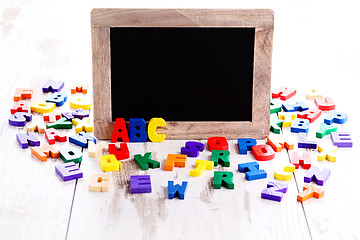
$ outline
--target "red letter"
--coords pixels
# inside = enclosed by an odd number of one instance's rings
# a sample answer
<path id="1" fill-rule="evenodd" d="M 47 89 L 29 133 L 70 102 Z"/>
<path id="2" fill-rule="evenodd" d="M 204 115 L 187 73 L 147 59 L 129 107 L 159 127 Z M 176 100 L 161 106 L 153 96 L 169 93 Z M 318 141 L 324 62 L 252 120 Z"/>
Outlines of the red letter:
<path id="1" fill-rule="evenodd" d="M 257 161 L 265 161 L 273 159 L 275 157 L 275 153 L 272 148 L 268 145 L 256 145 L 252 147 L 252 152 Z"/>
<path id="2" fill-rule="evenodd" d="M 215 150 L 228 150 L 228 143 L 226 138 L 224 137 L 211 137 L 209 138 L 208 139 L 208 147 L 210 151 Z"/>
<path id="3" fill-rule="evenodd" d="M 111 142 L 111 143 L 115 143 L 119 141 L 125 142 L 129 142 L 129 138 L 127 130 L 125 123 L 124 118 L 117 118 L 115 122 L 115 123 L 112 135 Z M 121 140 L 118 139 L 120 138 Z"/>

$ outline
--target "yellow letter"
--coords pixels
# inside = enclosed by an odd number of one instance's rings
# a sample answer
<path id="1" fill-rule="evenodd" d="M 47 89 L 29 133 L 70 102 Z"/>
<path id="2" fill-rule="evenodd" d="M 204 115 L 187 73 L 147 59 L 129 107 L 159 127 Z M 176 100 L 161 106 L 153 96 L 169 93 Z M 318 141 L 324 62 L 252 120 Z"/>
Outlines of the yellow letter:
<path id="1" fill-rule="evenodd" d="M 166 125 L 166 123 L 164 119 L 162 118 L 153 118 L 149 121 L 148 128 L 148 135 L 149 139 L 153 142 L 162 142 L 166 139 L 166 135 L 164 134 L 157 134 L 156 129 L 159 127 L 165 127 Z"/>

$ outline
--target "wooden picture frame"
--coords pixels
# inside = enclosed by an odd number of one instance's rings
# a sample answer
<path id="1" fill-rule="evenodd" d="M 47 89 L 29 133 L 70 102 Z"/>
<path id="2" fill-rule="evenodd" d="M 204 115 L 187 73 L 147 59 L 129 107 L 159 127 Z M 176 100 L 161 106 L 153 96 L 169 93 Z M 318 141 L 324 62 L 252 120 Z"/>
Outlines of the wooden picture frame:
<path id="1" fill-rule="evenodd" d="M 94 135 L 100 139 L 111 139 L 114 124 L 112 120 L 111 97 L 111 72 L 110 39 L 110 27 L 192 27 L 196 28 L 203 27 L 246 27 L 255 28 L 255 34 L 252 107 L 252 121 L 236 122 L 232 121 L 220 122 L 185 122 L 167 121 L 167 126 L 158 129 L 158 133 L 165 133 L 168 139 L 205 139 L 215 136 L 222 136 L 228 139 L 234 139 L 245 137 L 260 139 L 267 137 L 269 133 L 270 115 L 271 77 L 271 68 L 274 15 L 272 10 L 251 9 L 247 10 L 233 9 L 92 9 L 91 16 L 93 75 Z"/>

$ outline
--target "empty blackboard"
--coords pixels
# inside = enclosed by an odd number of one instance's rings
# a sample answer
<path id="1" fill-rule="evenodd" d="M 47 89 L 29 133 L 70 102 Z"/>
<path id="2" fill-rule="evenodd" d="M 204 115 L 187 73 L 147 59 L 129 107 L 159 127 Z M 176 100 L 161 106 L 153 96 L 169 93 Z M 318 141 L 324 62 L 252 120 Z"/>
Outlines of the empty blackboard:
<path id="1" fill-rule="evenodd" d="M 126 119 L 134 117 L 148 119 L 155 117 L 161 117 L 169 121 L 252 121 L 252 95 L 255 28 L 149 28 L 143 27 L 141 28 L 110 28 L 112 113 L 112 120 L 122 117 Z"/>
<path id="2" fill-rule="evenodd" d="M 144 118 L 147 122 L 153 117 L 163 117 L 167 122 L 167 127 L 157 130 L 167 134 L 167 139 L 203 139 L 218 135 L 233 139 L 240 137 L 248 137 L 263 138 L 269 134 L 269 118 L 273 14 L 272 10 L 204 9 L 93 9 L 92 14 L 93 80 L 94 96 L 94 134 L 101 139 L 110 139 L 115 118 Z"/>

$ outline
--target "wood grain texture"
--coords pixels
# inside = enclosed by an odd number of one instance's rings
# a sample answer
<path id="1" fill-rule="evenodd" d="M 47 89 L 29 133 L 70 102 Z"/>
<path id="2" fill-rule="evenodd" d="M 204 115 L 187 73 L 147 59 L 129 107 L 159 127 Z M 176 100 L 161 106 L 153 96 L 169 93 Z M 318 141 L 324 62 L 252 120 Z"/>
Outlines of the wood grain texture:
<path id="1" fill-rule="evenodd" d="M 338 125 L 339 130 L 351 131 L 354 141 L 354 149 L 339 149 L 337 153 L 338 160 L 334 163 L 316 161 L 317 151 L 311 151 L 314 165 L 331 168 L 332 174 L 324 187 L 326 193 L 322 199 L 310 199 L 302 204 L 294 197 L 301 188 L 306 170 L 300 169 L 295 171 L 296 187 L 291 180 L 288 192 L 281 203 L 260 199 L 260 192 L 271 178 L 248 183 L 235 167 L 239 163 L 255 160 L 250 156 L 238 155 L 235 141 L 231 141 L 231 164 L 230 171 L 234 172 L 235 190 L 213 189 L 211 179 L 212 171 L 207 171 L 199 178 L 189 178 L 189 171 L 194 168 L 195 159 L 189 159 L 185 169 L 176 169 L 172 172 L 166 172 L 161 169 L 140 171 L 133 161 L 133 154 L 151 151 L 163 166 L 167 153 L 178 153 L 185 141 L 173 140 L 162 143 L 129 143 L 131 158 L 123 163 L 123 170 L 111 174 L 112 185 L 109 193 L 89 193 L 88 180 L 91 174 L 101 172 L 97 159 L 84 157 L 81 168 L 84 172 L 84 179 L 80 180 L 76 188 L 74 182 L 64 183 L 56 174 L 54 168 L 61 160 L 49 159 L 45 164 L 32 157 L 29 150 L 21 150 L 14 135 L 25 130 L 21 128 L 13 128 L 8 125 L 9 110 L 13 105 L 12 95 L 17 87 L 35 87 L 34 100 L 44 100 L 49 94 L 41 93 L 40 87 L 47 80 L 66 80 L 64 92 L 69 93 L 72 80 L 86 80 L 91 86 L 91 57 L 89 13 L 93 6 L 91 1 L 81 3 L 65 0 L 60 4 L 42 0 L 2 0 L 0 4 L 0 157 L 1 161 L 0 172 L 0 239 L 65 239 L 69 223 L 68 239 L 105 239 L 109 238 L 138 239 L 239 239 L 312 239 L 359 239 L 360 234 L 358 217 L 359 211 L 357 193 L 360 152 L 358 146 L 360 135 L 356 128 L 360 113 L 357 109 L 359 48 L 354 48 L 359 41 L 358 31 L 353 31 L 359 21 L 356 5 L 343 10 L 340 18 L 334 18 L 332 13 L 339 9 L 339 3 L 306 1 L 302 4 L 260 1 L 252 2 L 252 6 L 272 6 L 279 17 L 277 22 L 276 55 L 273 68 L 276 72 L 273 83 L 275 89 L 285 84 L 298 90 L 297 97 L 288 101 L 304 100 L 304 92 L 316 87 L 335 99 L 337 105 L 336 110 L 349 114 L 349 121 L 344 125 Z M 129 177 L 133 174 L 151 174 L 154 193 L 134 196 L 129 193 Z M 183 180 L 189 180 L 189 189 L 185 200 L 166 199 L 168 179 L 179 183 Z M 289 161 L 283 150 L 275 159 L 266 163 L 259 162 L 261 168 L 272 174 L 273 164 Z M 310 132 L 313 136 L 322 119 L 318 119 L 311 127 Z M 328 33 L 335 28 L 348 35 L 337 34 L 329 38 Z M 314 28 L 314 21 L 325 21 L 321 28 Z M 199 155 L 204 160 L 210 160 L 209 151 Z M 203 13 L 193 17 L 192 21 L 199 22 Z M 57 143 L 56 147 L 66 147 L 69 143 Z M 73 214 L 69 224 L 72 202 L 74 196 Z M 283 132 L 297 139 L 287 128 Z M 46 142 L 44 135 L 37 134 L 42 142 Z M 325 137 L 323 142 L 331 144 L 330 137 Z M 308 107 L 314 107 L 313 101 L 307 101 Z M 118 5 L 115 0 L 104 3 Z M 322 11 L 325 3 L 329 11 Z M 303 12 L 307 12 L 309 17 L 303 18 Z M 218 167 L 214 170 L 226 170 L 227 168 Z M 317 38 L 310 38 L 311 33 L 316 34 Z M 219 1 L 215 7 L 224 4 Z"/>
<path id="2" fill-rule="evenodd" d="M 221 135 L 230 139 L 235 139 L 239 137 L 252 137 L 258 139 L 265 138 L 269 132 L 269 118 L 271 66 L 274 13 L 270 10 L 250 10 L 228 9 L 93 9 L 91 13 L 93 54 L 94 111 L 95 136 L 101 139 L 110 139 L 113 127 L 111 105 L 111 84 L 110 39 L 109 35 L 110 27 L 255 27 L 255 33 L 253 87 L 252 112 L 252 122 L 167 122 L 168 126 L 161 130 L 167 135 L 167 139 L 206 139 L 217 134 Z"/>
<path id="3" fill-rule="evenodd" d="M 186 141 L 182 140 L 166 140 L 160 144 L 156 143 L 129 143 L 130 159 L 122 160 L 123 170 L 111 172 L 111 187 L 109 193 L 93 193 L 88 191 L 88 176 L 95 173 L 101 173 L 97 158 L 84 159 L 81 168 L 86 174 L 84 181 L 78 184 L 74 202 L 68 237 L 72 239 L 83 238 L 113 238 L 120 235 L 124 238 L 139 239 L 229 239 L 250 237 L 256 239 L 264 238 L 271 239 L 310 239 L 301 205 L 296 202 L 297 187 L 294 180 L 288 182 L 289 190 L 281 203 L 260 199 L 261 190 L 265 188 L 268 181 L 274 181 L 273 168 L 279 164 L 289 162 L 286 150 L 278 154 L 275 160 L 264 162 L 259 162 L 261 169 L 266 169 L 269 178 L 253 181 L 246 181 L 244 173 L 240 173 L 237 169 L 239 163 L 250 162 L 255 160 L 251 153 L 239 156 L 236 141 L 229 141 L 230 157 L 231 164 L 229 168 L 220 165 L 198 177 L 190 177 L 190 170 L 194 170 L 195 159 L 210 160 L 211 154 L 208 150 L 206 141 L 202 141 L 207 148 L 196 158 L 187 158 L 186 168 L 176 168 L 170 172 L 162 170 L 168 153 L 179 154 Z M 130 175 L 151 175 L 152 193 L 146 194 L 130 194 Z M 235 190 L 213 189 L 213 171 L 233 171 Z M 160 168 L 143 171 L 136 165 L 133 158 L 134 154 L 142 154 L 152 151 L 152 158 L 160 162 Z M 188 189 L 184 200 L 175 199 L 169 200 L 167 194 L 167 182 L 172 180 L 177 184 L 188 180 Z"/>

